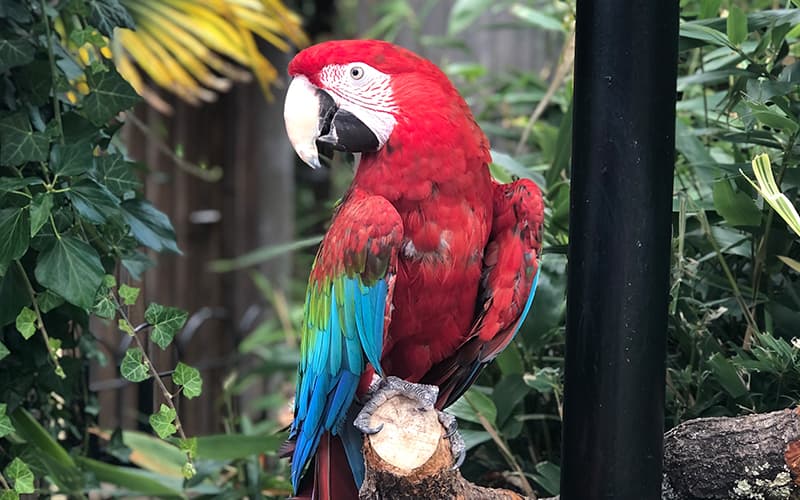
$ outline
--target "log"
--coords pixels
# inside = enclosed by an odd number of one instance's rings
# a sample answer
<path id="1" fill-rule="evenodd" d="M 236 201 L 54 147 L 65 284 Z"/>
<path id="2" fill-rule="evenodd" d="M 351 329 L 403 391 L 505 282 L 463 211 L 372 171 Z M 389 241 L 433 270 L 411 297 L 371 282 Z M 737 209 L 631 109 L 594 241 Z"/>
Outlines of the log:
<path id="1" fill-rule="evenodd" d="M 759 499 L 763 500 L 800 498 L 800 408 L 736 417 L 702 418 L 684 422 L 666 433 L 665 440 L 662 500 L 724 499 L 729 500 Z M 444 426 L 440 423 L 436 411 L 420 409 L 419 403 L 400 395 L 387 399 L 372 415 L 368 424 L 372 427 L 383 425 L 381 431 L 364 437 L 366 476 L 360 492 L 360 500 L 448 499 L 469 500 L 523 500 L 527 498 L 514 491 L 481 487 L 464 479 L 456 467 Z"/>
<path id="2" fill-rule="evenodd" d="M 800 498 L 800 412 L 797 408 L 780 411 L 736 417 L 704 418 L 687 421 L 667 432 L 665 438 L 664 471 L 662 489 L 662 500 L 707 499 L 779 499 Z"/>
<path id="3" fill-rule="evenodd" d="M 454 460 L 444 426 L 440 422 L 435 409 L 419 409 L 419 403 L 401 395 L 390 397 L 373 413 L 369 422 L 371 427 L 383 426 L 379 432 L 365 437 L 364 450 L 366 470 L 365 479 L 360 490 L 359 500 L 417 500 L 422 498 L 431 499 L 483 500 L 524 500 L 524 497 L 513 491 L 481 487 L 467 481 L 454 466 Z"/>

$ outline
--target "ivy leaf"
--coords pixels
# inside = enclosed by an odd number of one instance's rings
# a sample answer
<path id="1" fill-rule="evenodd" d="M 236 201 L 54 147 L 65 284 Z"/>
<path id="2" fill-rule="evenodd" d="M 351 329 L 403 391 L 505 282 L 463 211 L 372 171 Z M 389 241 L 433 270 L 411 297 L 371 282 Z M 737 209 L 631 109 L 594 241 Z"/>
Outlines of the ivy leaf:
<path id="1" fill-rule="evenodd" d="M 104 271 L 98 253 L 88 243 L 71 236 L 64 236 L 59 239 L 54 240 L 53 244 L 39 255 L 35 269 L 35 277 L 41 285 L 51 289 L 69 302 L 85 309 L 89 309 L 93 306 L 97 290 L 103 281 Z"/>
<path id="2" fill-rule="evenodd" d="M 95 125 L 101 126 L 121 111 L 129 109 L 139 102 L 140 98 L 129 84 L 112 68 L 108 68 L 108 70 L 97 73 L 90 72 L 87 76 L 87 82 L 92 92 L 83 99 L 83 113 Z"/>
<path id="3" fill-rule="evenodd" d="M 144 363 L 142 350 L 138 348 L 129 348 L 126 353 L 121 363 L 120 370 L 121 375 L 126 379 L 132 382 L 140 382 L 151 377 L 148 366 Z"/>
<path id="4" fill-rule="evenodd" d="M 14 491 L 10 490 L 4 490 L 0 491 L 0 500 L 19 500 L 20 498 L 18 493 Z"/>
<path id="5" fill-rule="evenodd" d="M 197 456 L 198 442 L 197 437 L 191 437 L 184 439 L 180 439 L 178 443 L 180 450 L 186 453 L 188 457 L 193 458 Z"/>
<path id="6" fill-rule="evenodd" d="M 1 438 L 15 431 L 15 429 L 9 417 L 6 413 L 7 411 L 7 407 L 6 403 L 0 403 L 0 438 Z M 196 444 L 195 446 L 195 453 L 196 451 Z"/>
<path id="7" fill-rule="evenodd" d="M 36 177 L 27 177 L 23 178 L 13 177 L 0 177 L 0 192 L 5 192 L 18 190 L 27 186 L 38 184 L 43 184 L 43 179 Z"/>
<path id="8" fill-rule="evenodd" d="M 0 326 L 4 326 L 15 321 L 15 319 L 22 307 L 30 304 L 31 300 L 26 286 L 25 279 L 18 266 L 14 265 L 9 267 L 6 273 L 0 281 Z"/>
<path id="9" fill-rule="evenodd" d="M 53 146 L 50 156 L 50 167 L 52 171 L 61 176 L 76 176 L 88 172 L 93 166 L 92 157 L 92 146 L 89 142 L 84 141 L 75 143 L 62 145 L 60 144 Z"/>
<path id="10" fill-rule="evenodd" d="M 202 392 L 202 379 L 198 370 L 179 361 L 172 375 L 172 379 L 175 384 L 183 387 L 183 395 L 189 399 L 199 396 Z"/>
<path id="11" fill-rule="evenodd" d="M 25 305 L 17 316 L 15 324 L 17 329 L 26 340 L 33 336 L 36 331 L 36 315 L 34 311 Z"/>
<path id="12" fill-rule="evenodd" d="M 81 215 L 92 222 L 97 224 L 101 224 L 105 222 L 108 216 L 115 214 L 119 211 L 120 200 L 105 187 L 90 179 L 84 179 L 72 186 L 67 196 Z"/>
<path id="13" fill-rule="evenodd" d="M 124 267 L 131 275 L 135 280 L 140 280 L 144 272 L 154 266 L 154 262 L 144 254 L 138 251 L 132 251 L 131 253 L 122 255 L 122 264 Z"/>
<path id="14" fill-rule="evenodd" d="M 30 210 L 30 236 L 34 237 L 45 224 L 48 220 L 53 207 L 53 198 L 52 194 L 48 192 L 35 194 L 31 203 Z"/>
<path id="15" fill-rule="evenodd" d="M 10 352 L 6 346 L 1 341 L 0 343 L 0 361 L 1 361 L 7 357 L 10 353 Z"/>
<path id="16" fill-rule="evenodd" d="M 131 200 L 122 203 L 124 221 L 130 226 L 131 233 L 141 244 L 159 252 L 166 250 L 176 253 L 180 253 L 175 240 L 175 232 L 167 216 L 148 202 L 141 200 Z"/>
<path id="17" fill-rule="evenodd" d="M 95 303 L 92 309 L 93 313 L 100 318 L 111 319 L 116 315 L 116 306 L 113 301 L 107 288 L 103 287 L 98 291 Z"/>
<path id="18" fill-rule="evenodd" d="M 132 336 L 136 334 L 134 327 L 124 318 L 120 318 L 118 321 L 118 328 L 122 331 Z"/>
<path id="19" fill-rule="evenodd" d="M 126 284 L 122 284 L 119 289 L 118 292 L 123 301 L 124 305 L 134 305 L 136 302 L 140 292 L 139 288 L 129 286 Z"/>
<path id="20" fill-rule="evenodd" d="M 29 119 L 24 113 L 18 112 L 0 120 L 0 156 L 0 165 L 17 166 L 30 161 L 46 161 L 50 141 L 46 134 L 32 131 Z"/>
<path id="21" fill-rule="evenodd" d="M 39 308 L 42 313 L 46 313 L 60 306 L 65 302 L 64 298 L 60 296 L 51 290 L 47 289 L 39 294 L 38 293 L 37 299 L 39 306 Z"/>
<path id="22" fill-rule="evenodd" d="M 133 29 L 135 29 L 135 23 L 128 12 L 118 0 L 89 0 L 90 14 L 89 20 L 91 25 L 97 27 L 99 31 L 109 37 L 112 37 L 114 28 L 118 26 Z"/>
<path id="23" fill-rule="evenodd" d="M 151 333 L 151 339 L 164 350 L 172 341 L 177 332 L 184 326 L 188 317 L 188 313 L 180 309 L 173 307 L 166 307 L 155 303 L 151 303 L 146 310 L 144 316 L 146 321 L 153 327 Z"/>
<path id="24" fill-rule="evenodd" d="M 152 427 L 160 438 L 164 439 L 174 434 L 178 430 L 174 423 L 176 416 L 176 411 L 173 409 L 162 403 L 158 412 L 150 416 L 149 421 Z"/>
<path id="25" fill-rule="evenodd" d="M 17 457 L 8 464 L 4 470 L 5 477 L 12 482 L 14 491 L 21 494 L 30 494 L 34 492 L 34 476 L 28 465 L 23 461 Z"/>
<path id="26" fill-rule="evenodd" d="M 0 210 L 0 253 L 0 263 L 6 264 L 23 256 L 28 248 L 30 240 L 30 223 L 28 210 L 24 207 L 17 208 L 8 208 Z"/>
<path id="27" fill-rule="evenodd" d="M 12 39 L 4 38 L 0 40 L 0 73 L 3 73 L 9 69 L 14 67 L 23 65 L 33 61 L 35 51 L 33 46 L 25 40 L 21 38 Z"/>
<path id="28" fill-rule="evenodd" d="M 97 178 L 103 184 L 114 194 L 122 199 L 131 199 L 140 187 L 141 183 L 134 173 L 133 169 L 136 164 L 125 160 L 123 156 L 119 154 L 108 154 L 108 155 L 96 157 L 95 162 Z"/>

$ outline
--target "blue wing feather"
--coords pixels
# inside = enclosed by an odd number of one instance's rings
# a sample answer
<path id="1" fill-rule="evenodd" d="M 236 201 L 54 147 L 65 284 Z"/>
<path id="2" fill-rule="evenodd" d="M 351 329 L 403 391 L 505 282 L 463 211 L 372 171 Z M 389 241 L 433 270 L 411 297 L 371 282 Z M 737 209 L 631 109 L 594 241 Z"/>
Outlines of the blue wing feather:
<path id="1" fill-rule="evenodd" d="M 385 199 L 356 192 L 340 209 L 321 247 L 315 263 L 315 270 L 323 269 L 328 272 L 312 272 L 307 293 L 295 405 L 295 417 L 290 432 L 290 440 L 295 440 L 291 466 L 291 480 L 296 493 L 306 469 L 319 446 L 322 436 L 327 432 L 340 437 L 357 485 L 363 481 L 364 469 L 360 435 L 344 425 L 367 362 L 371 363 L 377 373 L 381 374 L 380 360 L 383 344 L 385 311 L 390 300 L 397 249 L 402 239 L 402 223 L 395 209 Z"/>

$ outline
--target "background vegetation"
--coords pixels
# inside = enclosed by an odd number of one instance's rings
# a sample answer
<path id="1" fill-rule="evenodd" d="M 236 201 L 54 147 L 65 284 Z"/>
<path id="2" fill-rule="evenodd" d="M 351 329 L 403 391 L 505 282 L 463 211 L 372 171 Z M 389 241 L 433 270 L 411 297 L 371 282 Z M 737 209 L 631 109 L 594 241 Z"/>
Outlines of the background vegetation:
<path id="1" fill-rule="evenodd" d="M 225 433 L 196 438 L 179 436 L 173 402 L 199 394 L 200 375 L 185 363 L 153 367 L 138 342 L 169 343 L 187 317 L 179 310 L 152 305 L 145 310 L 132 283 L 117 283 L 111 277 L 121 264 L 136 278 L 147 264 L 140 247 L 177 252 L 172 224 L 143 197 L 140 180 L 145 168 L 127 159 L 116 115 L 138 99 L 103 53 L 110 26 L 129 24 L 123 1 L 18 2 L 0 4 L 0 280 L 0 431 L 1 499 L 35 491 L 42 496 L 58 490 L 80 496 L 114 483 L 116 490 L 167 496 L 198 495 L 254 498 L 287 495 L 286 464 L 273 455 L 288 414 L 306 275 L 332 206 L 352 176 L 347 157 L 335 157 L 328 175 L 322 178 L 297 170 L 297 242 L 212 264 L 217 273 L 246 268 L 274 311 L 239 344 L 239 355 L 254 360 L 227 377 L 219 407 L 225 415 Z M 769 154 L 778 186 L 794 202 L 800 187 L 800 92 L 800 1 L 683 0 L 681 6 L 679 76 L 667 401 L 667 427 L 694 417 L 760 412 L 793 406 L 800 397 L 800 305 L 798 237 L 761 198 L 744 176 L 753 177 L 750 160 L 759 153 Z M 472 481 L 553 495 L 558 492 L 564 327 L 564 311 L 571 125 L 571 73 L 575 0 L 459 0 L 447 5 L 447 29 L 432 35 L 425 30 L 426 16 L 442 5 L 434 1 L 390 0 L 373 11 L 367 35 L 412 43 L 445 69 L 464 94 L 494 146 L 494 174 L 503 181 L 522 175 L 536 180 L 547 195 L 546 245 L 542 276 L 533 309 L 518 338 L 453 408 L 470 449 L 463 471 Z M 87 359 L 103 355 L 92 343 L 89 315 L 113 318 L 133 343 L 120 368 L 128 380 L 165 379 L 160 411 L 142 417 L 164 441 L 142 432 L 101 429 L 94 425 L 99 409 L 86 384 Z M 491 66 L 463 42 L 486 30 L 543 30 L 561 49 L 543 71 Z M 292 282 L 283 289 L 256 268 L 259 262 L 295 250 Z M 362 3 L 340 1 L 337 36 L 363 36 Z M 98 51 L 86 64 L 69 64 L 82 56 L 65 49 L 57 19 L 80 20 L 67 38 Z M 313 33 L 320 29 L 321 2 L 298 3 Z M 235 401 L 266 377 L 274 390 L 239 405 Z M 198 98 L 203 90 L 180 88 Z"/>

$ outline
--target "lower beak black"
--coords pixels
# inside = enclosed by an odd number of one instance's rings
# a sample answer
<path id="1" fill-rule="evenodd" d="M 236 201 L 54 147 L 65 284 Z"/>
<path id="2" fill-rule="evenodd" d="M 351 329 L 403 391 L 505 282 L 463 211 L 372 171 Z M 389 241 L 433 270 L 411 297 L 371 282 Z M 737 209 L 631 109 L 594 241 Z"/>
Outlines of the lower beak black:
<path id="1" fill-rule="evenodd" d="M 317 140 L 318 142 L 331 145 L 336 150 L 353 153 L 372 152 L 377 151 L 379 147 L 379 140 L 372 130 L 367 126 L 352 113 L 340 108 L 333 108 L 333 112 L 327 111 L 323 118 L 323 110 L 326 106 L 326 97 L 332 103 L 334 102 L 326 92 L 320 91 L 325 97 L 321 98 L 321 114 L 320 129 L 322 134 Z"/>

